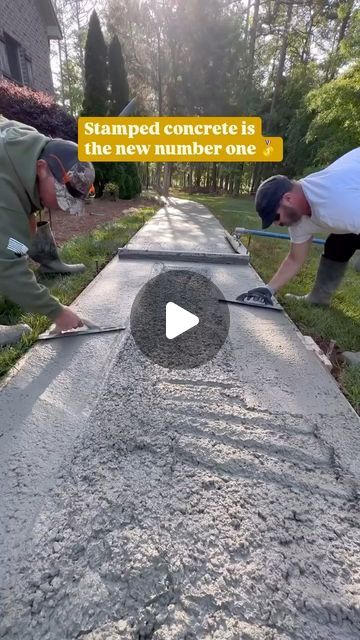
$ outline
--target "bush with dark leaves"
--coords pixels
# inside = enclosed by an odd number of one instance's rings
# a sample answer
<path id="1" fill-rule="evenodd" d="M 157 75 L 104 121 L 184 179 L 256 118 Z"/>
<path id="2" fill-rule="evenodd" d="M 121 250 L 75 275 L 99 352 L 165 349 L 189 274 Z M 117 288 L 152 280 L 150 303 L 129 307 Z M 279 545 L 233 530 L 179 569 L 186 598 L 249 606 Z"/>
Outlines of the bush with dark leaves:
<path id="1" fill-rule="evenodd" d="M 20 86 L 5 79 L 0 79 L 0 114 L 11 120 L 15 120 L 31 126 L 37 129 L 40 133 L 53 138 L 57 137 L 77 142 L 77 121 L 55 102 L 55 98 L 43 92 L 33 90 L 27 87 Z"/>

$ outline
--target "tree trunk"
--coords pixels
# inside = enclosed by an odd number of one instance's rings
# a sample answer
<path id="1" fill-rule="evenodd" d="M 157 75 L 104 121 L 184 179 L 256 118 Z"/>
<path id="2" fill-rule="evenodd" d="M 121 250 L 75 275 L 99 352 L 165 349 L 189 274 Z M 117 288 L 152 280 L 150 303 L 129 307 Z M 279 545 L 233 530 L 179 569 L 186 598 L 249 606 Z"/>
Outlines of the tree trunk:
<path id="1" fill-rule="evenodd" d="M 239 195 L 242 190 L 242 186 L 244 174 L 244 163 L 241 163 L 241 172 L 239 178 Z"/>
<path id="2" fill-rule="evenodd" d="M 255 0 L 254 5 L 254 10 L 251 28 L 250 31 L 249 52 L 248 63 L 248 80 L 249 86 L 252 86 L 253 78 L 255 57 L 256 39 L 258 27 L 258 18 L 259 14 L 260 0 Z"/>
<path id="3" fill-rule="evenodd" d="M 217 163 L 215 162 L 213 163 L 212 164 L 212 170 L 211 187 L 211 191 L 216 193 L 217 189 Z"/>
<path id="4" fill-rule="evenodd" d="M 77 42 L 79 50 L 79 60 L 81 71 L 82 83 L 83 88 L 85 84 L 85 73 L 84 52 L 81 37 L 81 28 L 80 15 L 79 0 L 75 0 L 75 11 L 77 26 Z"/>
<path id="5" fill-rule="evenodd" d="M 155 177 L 155 182 L 154 186 L 156 190 L 160 195 L 161 193 L 161 183 L 162 169 L 163 163 L 161 162 L 157 162 L 156 164 Z"/>
<path id="6" fill-rule="evenodd" d="M 210 189 L 210 164 L 207 164 L 206 182 L 206 187 L 208 193 Z"/>
<path id="7" fill-rule="evenodd" d="M 288 36 L 290 28 L 291 20 L 292 16 L 293 4 L 289 3 L 287 7 L 287 12 L 286 19 L 283 32 L 283 37 L 282 44 L 280 50 L 279 62 L 272 100 L 270 111 L 268 119 L 267 126 L 269 133 L 273 118 L 277 101 L 280 91 L 281 83 L 283 76 L 285 63 L 288 44 Z"/>
<path id="8" fill-rule="evenodd" d="M 159 117 L 163 116 L 163 95 L 162 82 L 163 84 L 162 75 L 162 68 L 161 45 L 161 37 L 160 30 L 158 27 L 157 34 L 157 64 L 158 70 L 157 68 L 158 74 L 158 105 Z"/>
<path id="9" fill-rule="evenodd" d="M 262 163 L 255 163 L 255 165 L 252 177 L 250 192 L 252 194 L 254 194 L 259 186 L 261 181 L 262 173 L 263 168 Z"/>
<path id="10" fill-rule="evenodd" d="M 235 197 L 239 196 L 240 182 L 240 176 L 236 176 L 234 181 L 234 185 L 232 195 Z"/>
<path id="11" fill-rule="evenodd" d="M 68 50 L 66 30 L 64 25 L 63 14 L 61 13 L 62 22 L 61 26 L 63 34 L 63 41 L 64 49 L 65 63 L 67 74 L 67 80 L 69 84 L 69 82 L 70 74 L 69 65 L 69 61 Z M 68 89 L 69 104 L 69 108 L 71 115 L 75 115 L 74 114 L 72 99 L 72 94 L 70 86 L 68 85 L 67 89 Z"/>
<path id="12" fill-rule="evenodd" d="M 338 53 L 340 48 L 340 45 L 345 36 L 346 30 L 348 26 L 350 19 L 354 3 L 354 0 L 350 0 L 347 4 L 347 9 L 346 13 L 343 18 L 340 25 L 339 33 L 337 41 L 336 49 L 336 53 Z"/>
<path id="13" fill-rule="evenodd" d="M 58 41 L 58 45 L 59 65 L 60 73 L 61 95 L 61 99 L 63 107 L 65 107 L 64 86 L 63 68 L 62 51 L 62 45 L 59 39 Z M 58 0 L 55 0 L 54 3 L 58 18 L 63 30 L 62 11 L 62 6 L 61 9 L 58 3 Z"/>
<path id="14" fill-rule="evenodd" d="M 311 12 L 311 16 L 304 43 L 300 59 L 301 64 L 308 64 L 311 50 L 312 32 L 314 24 L 314 15 L 312 12 L 312 2 L 310 8 Z"/>
<path id="15" fill-rule="evenodd" d="M 195 184 L 197 188 L 200 188 L 201 178 L 201 165 L 197 163 L 196 162 L 195 169 Z"/>
<path id="16" fill-rule="evenodd" d="M 251 0 L 248 0 L 247 8 L 246 12 L 245 27 L 244 38 L 245 46 L 247 45 L 248 39 L 249 30 L 250 14 L 251 4 Z"/>
<path id="17" fill-rule="evenodd" d="M 172 163 L 170 163 L 170 187 L 172 186 L 172 182 L 174 169 L 174 164 Z"/>
<path id="18" fill-rule="evenodd" d="M 339 53 L 341 43 L 345 36 L 348 25 L 350 20 L 354 2 L 353 0 L 349 0 L 347 4 L 347 10 L 344 16 L 341 21 L 338 36 L 336 41 L 335 50 L 335 55 Z M 333 80 L 336 74 L 337 69 L 336 66 L 336 62 L 331 58 L 330 67 L 327 76 L 327 81 Z"/>
<path id="19" fill-rule="evenodd" d="M 230 177 L 228 184 L 228 187 L 226 191 L 231 194 L 232 194 L 234 185 L 234 176 L 233 173 Z"/>
<path id="20" fill-rule="evenodd" d="M 162 191 L 164 196 L 168 197 L 169 193 L 170 182 L 171 164 L 172 163 L 166 162 L 164 165 L 164 174 L 163 187 Z"/>
<path id="21" fill-rule="evenodd" d="M 65 107 L 64 88 L 63 68 L 62 53 L 60 40 L 58 40 L 58 48 L 59 60 L 60 78 L 61 98 L 62 106 Z"/>

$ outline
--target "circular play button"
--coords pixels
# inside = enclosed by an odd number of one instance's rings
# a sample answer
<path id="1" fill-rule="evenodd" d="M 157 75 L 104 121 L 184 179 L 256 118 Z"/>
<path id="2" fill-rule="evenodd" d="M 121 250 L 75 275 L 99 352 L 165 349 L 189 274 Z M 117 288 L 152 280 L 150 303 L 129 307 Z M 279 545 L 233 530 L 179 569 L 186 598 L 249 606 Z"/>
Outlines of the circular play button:
<path id="1" fill-rule="evenodd" d="M 177 269 L 164 272 L 147 282 L 138 293 L 133 304 L 130 317 L 131 331 L 134 339 L 140 351 L 158 365 L 171 369 L 184 369 L 197 367 L 211 360 L 222 347 L 228 334 L 230 320 L 228 306 L 218 302 L 224 295 L 208 278 L 199 273 L 187 270 Z"/>

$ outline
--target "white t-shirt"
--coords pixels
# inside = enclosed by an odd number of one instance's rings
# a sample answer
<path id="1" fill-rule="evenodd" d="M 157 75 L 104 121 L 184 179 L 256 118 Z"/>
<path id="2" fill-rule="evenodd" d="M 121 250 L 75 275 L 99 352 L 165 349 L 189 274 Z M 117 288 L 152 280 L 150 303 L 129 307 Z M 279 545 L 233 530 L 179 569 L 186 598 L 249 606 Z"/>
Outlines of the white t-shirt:
<path id="1" fill-rule="evenodd" d="M 323 170 L 311 174 L 299 180 L 305 196 L 311 208 L 311 216 L 303 216 L 300 221 L 288 228 L 292 243 L 301 243 L 310 239 L 315 233 L 360 234 L 360 146 L 342 156 Z"/>

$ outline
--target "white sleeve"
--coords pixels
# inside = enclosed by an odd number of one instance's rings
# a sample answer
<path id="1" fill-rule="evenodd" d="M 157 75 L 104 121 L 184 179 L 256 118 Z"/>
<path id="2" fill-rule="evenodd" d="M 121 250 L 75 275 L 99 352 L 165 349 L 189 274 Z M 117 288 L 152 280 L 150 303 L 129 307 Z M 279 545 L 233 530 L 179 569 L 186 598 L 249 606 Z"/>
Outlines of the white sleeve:
<path id="1" fill-rule="evenodd" d="M 296 244 L 300 244 L 308 241 L 313 238 L 313 234 L 305 228 L 307 227 L 306 220 L 300 220 L 299 222 L 289 227 L 288 227 L 290 238 L 292 243 Z"/>

